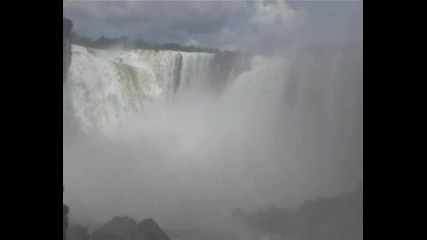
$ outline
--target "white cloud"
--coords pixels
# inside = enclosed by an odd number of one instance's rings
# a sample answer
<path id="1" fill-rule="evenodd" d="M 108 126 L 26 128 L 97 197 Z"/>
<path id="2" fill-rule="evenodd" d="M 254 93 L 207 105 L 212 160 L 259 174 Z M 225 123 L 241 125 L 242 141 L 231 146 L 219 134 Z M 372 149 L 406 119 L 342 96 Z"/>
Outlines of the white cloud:
<path id="1" fill-rule="evenodd" d="M 264 1 L 257 1 L 255 7 L 255 14 L 251 17 L 250 21 L 254 24 L 262 26 L 265 25 L 276 25 L 285 27 L 286 29 L 290 29 L 294 27 L 296 23 L 297 19 L 297 12 L 293 9 L 288 6 L 286 2 L 281 1 L 277 1 L 273 3 Z"/>
<path id="2" fill-rule="evenodd" d="M 223 27 L 216 35 L 216 41 L 221 44 L 227 43 L 236 39 L 238 36 L 237 32 L 233 31 L 226 27 Z"/>
<path id="3" fill-rule="evenodd" d="M 198 40 L 197 42 L 195 39 L 189 39 L 185 44 L 185 46 L 199 46 Z"/>
<path id="4" fill-rule="evenodd" d="M 257 52 L 271 53 L 286 47 L 294 41 L 295 36 L 298 34 L 298 29 L 302 27 L 306 17 L 306 13 L 298 9 L 291 8 L 285 1 L 257 1 L 252 9 L 247 5 L 241 7 L 242 18 L 237 26 L 231 27 L 226 25 L 219 31 L 212 36 L 216 44 L 223 48 L 229 48 L 247 50 Z"/>

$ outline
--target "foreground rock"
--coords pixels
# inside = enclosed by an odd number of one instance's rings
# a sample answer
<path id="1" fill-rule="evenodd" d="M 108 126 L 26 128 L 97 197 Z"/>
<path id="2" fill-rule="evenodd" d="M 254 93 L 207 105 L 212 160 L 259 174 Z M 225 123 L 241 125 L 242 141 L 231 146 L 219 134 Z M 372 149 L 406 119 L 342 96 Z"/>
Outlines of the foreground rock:
<path id="1" fill-rule="evenodd" d="M 94 232 L 91 237 L 92 240 L 124 240 L 129 239 L 129 235 L 131 231 L 132 231 L 136 228 L 137 224 L 137 223 L 134 219 L 127 217 L 114 217 L 114 218 L 106 223 L 99 229 Z"/>
<path id="2" fill-rule="evenodd" d="M 130 237 L 129 240 L 170 240 L 172 239 L 163 232 L 163 231 L 154 220 L 150 218 L 151 219 L 146 219 L 140 222 L 134 230 L 130 233 Z"/>
<path id="3" fill-rule="evenodd" d="M 354 191 L 333 197 L 327 198 L 319 198 L 315 200 L 307 200 L 298 209 L 285 209 L 272 207 L 268 209 L 262 209 L 253 213 L 249 214 L 244 213 L 241 209 L 236 209 L 233 215 L 237 224 L 239 222 L 255 235 L 266 236 L 271 240 L 280 239 L 319 240 L 330 240 L 334 239 L 345 240 L 363 240 L 363 179 Z"/>
<path id="4" fill-rule="evenodd" d="M 126 217 L 115 217 L 109 221 L 91 235 L 90 240 L 172 240 L 158 225 L 153 219 L 146 219 L 138 223 L 134 219 Z"/>

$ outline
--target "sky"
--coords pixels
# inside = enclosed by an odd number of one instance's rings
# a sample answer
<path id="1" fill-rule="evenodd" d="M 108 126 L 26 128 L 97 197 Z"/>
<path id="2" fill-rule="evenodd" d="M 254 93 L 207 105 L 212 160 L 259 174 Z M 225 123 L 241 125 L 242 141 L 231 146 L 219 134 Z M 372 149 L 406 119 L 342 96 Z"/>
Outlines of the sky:
<path id="1" fill-rule="evenodd" d="M 324 1 L 320 0 L 314 1 L 224 1 L 108 1 L 63 1 L 63 16 L 72 20 L 74 24 L 74 29 L 79 35 L 96 38 L 103 36 L 111 38 L 126 36 L 132 38 L 141 38 L 152 43 L 178 43 L 182 45 L 197 45 L 203 47 L 210 47 L 233 50 L 238 49 L 258 53 L 271 53 L 280 49 L 297 48 L 318 43 L 363 43 L 363 1 Z"/>

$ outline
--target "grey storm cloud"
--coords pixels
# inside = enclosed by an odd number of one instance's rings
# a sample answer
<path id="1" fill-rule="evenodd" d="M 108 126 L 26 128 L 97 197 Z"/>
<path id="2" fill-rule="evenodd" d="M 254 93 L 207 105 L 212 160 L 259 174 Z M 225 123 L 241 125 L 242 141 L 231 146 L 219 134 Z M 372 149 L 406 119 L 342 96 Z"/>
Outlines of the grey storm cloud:
<path id="1" fill-rule="evenodd" d="M 113 31 L 109 30 L 103 32 L 112 32 L 118 35 L 125 35 L 133 37 L 141 37 L 159 41 L 166 36 L 174 38 L 169 41 L 180 39 L 182 34 L 204 34 L 222 29 L 226 22 L 229 11 L 227 9 L 225 5 L 218 2 L 208 2 L 199 4 L 192 2 L 65 2 L 64 11 L 66 16 L 77 22 L 76 27 L 78 32 L 80 30 L 84 34 L 90 35 L 90 29 L 79 29 L 88 26 L 92 26 L 95 31 L 92 32 L 93 35 L 100 35 L 99 29 L 116 29 Z"/>
<path id="2" fill-rule="evenodd" d="M 191 34 L 194 33 L 205 33 L 221 29 L 225 22 L 225 18 L 220 15 L 218 9 L 211 11 L 205 11 L 192 7 L 191 2 L 132 2 L 130 3 L 122 3 L 122 7 L 117 6 L 112 10 L 114 14 L 110 14 L 104 17 L 106 24 L 119 27 L 128 25 L 136 27 L 141 25 L 146 26 L 150 26 L 154 29 L 158 28 L 176 31 L 183 31 Z M 211 5 L 213 9 L 217 6 Z"/>
<path id="3" fill-rule="evenodd" d="M 64 5 L 64 16 L 68 17 L 75 22 L 75 29 L 79 34 L 96 38 L 102 35 L 109 37 L 116 37 L 127 36 L 133 38 L 142 38 L 150 42 L 161 43 L 173 42 L 184 44 L 190 41 L 197 41 L 201 46 L 208 47 L 231 48 L 264 52 L 274 52 L 278 49 L 294 45 L 303 45 L 307 42 L 332 41 L 362 41 L 362 2 L 332 2 L 272 1 L 237 1 L 233 2 L 221 1 L 97 1 L 84 2 L 78 1 L 66 1 Z"/>

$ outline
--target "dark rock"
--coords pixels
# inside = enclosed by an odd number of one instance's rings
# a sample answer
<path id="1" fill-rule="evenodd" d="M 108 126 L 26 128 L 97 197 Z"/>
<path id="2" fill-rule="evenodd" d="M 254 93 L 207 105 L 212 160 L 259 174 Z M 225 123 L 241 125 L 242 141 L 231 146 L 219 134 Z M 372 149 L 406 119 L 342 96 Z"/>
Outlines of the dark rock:
<path id="1" fill-rule="evenodd" d="M 64 34 L 65 34 L 69 35 L 71 32 L 73 25 L 72 21 L 66 18 L 63 18 L 63 30 Z"/>
<path id="2" fill-rule="evenodd" d="M 68 205 L 67 207 L 64 203 L 63 205 L 63 239 L 66 239 L 66 235 L 68 226 L 68 216 L 69 210 Z M 65 189 L 63 186 L 63 194 L 65 190 Z"/>
<path id="3" fill-rule="evenodd" d="M 153 219 L 146 219 L 138 223 L 134 220 L 130 218 L 126 217 L 115 217 L 109 221 L 91 235 L 91 240 L 172 240 L 158 225 Z"/>
<path id="4" fill-rule="evenodd" d="M 68 226 L 68 216 L 69 210 L 68 205 L 67 207 L 64 203 L 63 208 L 63 239 L 66 239 L 66 235 Z"/>
<path id="5" fill-rule="evenodd" d="M 63 19 L 63 83 L 67 77 L 69 65 L 71 64 L 71 32 L 73 25 L 72 21 L 68 19 L 64 18 Z"/>
<path id="6" fill-rule="evenodd" d="M 268 236 L 272 239 L 275 239 L 270 236 L 278 236 L 282 239 L 293 238 L 304 240 L 326 240 L 335 239 L 358 240 L 363 239 L 363 180 L 354 191 L 337 196 L 328 198 L 318 198 L 314 200 L 307 200 L 298 209 L 284 209 L 272 207 L 266 210 L 262 209 L 254 213 L 247 215 L 239 215 L 239 217 L 243 216 L 243 222 L 251 232 L 261 235 Z"/>
<path id="7" fill-rule="evenodd" d="M 149 218 L 142 221 L 138 223 L 137 227 L 130 233 L 130 237 L 129 240 L 170 240 L 172 239 L 168 236 L 166 234 L 158 225 L 153 219 Z"/>

